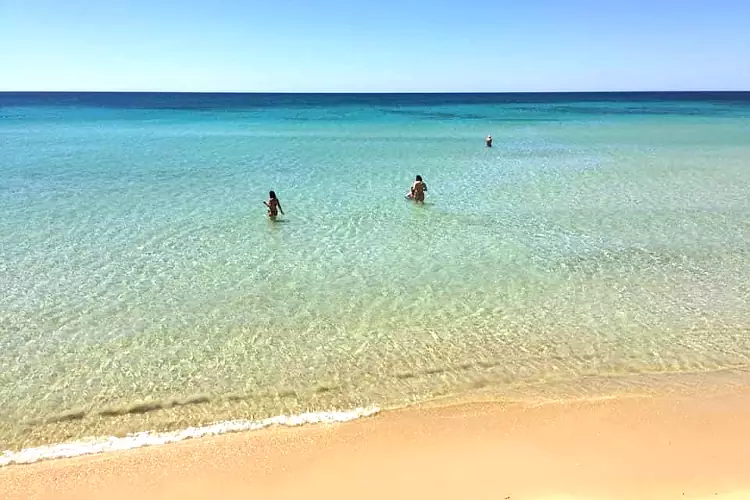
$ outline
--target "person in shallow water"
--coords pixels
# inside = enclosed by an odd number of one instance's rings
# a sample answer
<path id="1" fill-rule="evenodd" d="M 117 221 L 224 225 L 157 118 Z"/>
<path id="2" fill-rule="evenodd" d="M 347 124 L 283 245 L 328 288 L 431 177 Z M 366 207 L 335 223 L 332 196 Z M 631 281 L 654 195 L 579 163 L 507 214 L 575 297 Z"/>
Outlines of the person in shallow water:
<path id="1" fill-rule="evenodd" d="M 284 213 L 279 201 L 274 191 L 272 189 L 269 193 L 269 200 L 263 202 L 268 209 L 268 215 L 271 219 L 275 219 L 279 212 L 283 215 Z"/>
<path id="2" fill-rule="evenodd" d="M 407 198 L 412 199 L 418 203 L 424 203 L 425 193 L 427 191 L 427 187 L 420 175 L 417 175 L 415 181 L 410 188 L 410 192 L 407 196 Z"/>
<path id="3" fill-rule="evenodd" d="M 491 148 L 492 146 L 492 142 L 493 140 L 491 135 L 488 135 L 485 140 L 486 144 L 486 146 Z"/>

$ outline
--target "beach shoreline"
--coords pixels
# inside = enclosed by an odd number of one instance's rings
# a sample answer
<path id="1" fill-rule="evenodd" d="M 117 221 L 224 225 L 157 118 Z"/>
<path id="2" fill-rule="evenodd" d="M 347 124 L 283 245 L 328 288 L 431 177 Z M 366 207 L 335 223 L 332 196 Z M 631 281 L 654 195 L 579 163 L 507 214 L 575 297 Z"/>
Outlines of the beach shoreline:
<path id="1" fill-rule="evenodd" d="M 632 397 L 714 395 L 726 395 L 750 386 L 750 366 L 740 365 L 712 370 L 600 374 L 553 378 L 532 383 L 517 381 L 497 385 L 480 376 L 469 380 L 462 390 L 437 396 L 419 398 L 396 405 L 393 401 L 364 398 L 363 404 L 357 407 L 320 403 L 314 406 L 293 405 L 276 414 L 250 412 L 238 405 L 221 406 L 221 395 L 200 398 L 197 404 L 166 404 L 157 400 L 138 401 L 129 405 L 132 411 L 124 411 L 113 416 L 103 417 L 94 411 L 69 411 L 43 419 L 22 423 L 19 427 L 19 440 L 0 443 L 0 469 L 4 466 L 132 449 L 237 432 L 252 431 L 275 426 L 295 426 L 349 421 L 386 411 L 399 411 L 410 408 L 438 408 L 469 403 L 496 403 L 504 405 L 533 406 L 554 403 L 570 403 Z M 286 403 L 291 402 L 293 394 L 283 396 Z M 249 401 L 248 396 L 238 401 L 242 403 Z M 238 400 L 236 395 L 230 395 L 230 399 Z"/>
<path id="2" fill-rule="evenodd" d="M 750 386 L 717 392 L 605 398 L 529 404 L 489 402 L 439 402 L 390 411 L 346 423 L 263 429 L 99 455 L 49 461 L 0 469 L 0 497 L 7 499 L 78 499 L 138 497 L 195 499 L 215 496 L 228 499 L 253 497 L 266 498 L 381 498 L 386 495 L 444 498 L 466 497 L 523 499 L 718 498 L 733 499 L 750 498 L 750 432 L 743 423 L 750 420 Z"/>

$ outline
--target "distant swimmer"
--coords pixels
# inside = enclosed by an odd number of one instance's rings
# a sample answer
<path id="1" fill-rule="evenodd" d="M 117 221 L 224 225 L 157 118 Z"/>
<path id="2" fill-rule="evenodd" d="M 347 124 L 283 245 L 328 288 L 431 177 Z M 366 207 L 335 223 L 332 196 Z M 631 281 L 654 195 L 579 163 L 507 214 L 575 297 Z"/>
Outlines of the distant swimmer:
<path id="1" fill-rule="evenodd" d="M 493 140 L 491 135 L 488 135 L 485 140 L 486 146 L 487 147 L 491 148 L 492 146 L 492 142 Z"/>
<path id="2" fill-rule="evenodd" d="M 420 175 L 417 175 L 415 181 L 412 185 L 409 193 L 407 196 L 408 199 L 412 199 L 418 203 L 424 203 L 425 195 L 426 190 L 427 192 L 427 187 Z"/>
<path id="3" fill-rule="evenodd" d="M 268 209 L 268 217 L 272 219 L 276 218 L 279 212 L 283 215 L 284 213 L 279 201 L 274 191 L 273 190 L 269 192 L 269 200 L 263 202 Z"/>

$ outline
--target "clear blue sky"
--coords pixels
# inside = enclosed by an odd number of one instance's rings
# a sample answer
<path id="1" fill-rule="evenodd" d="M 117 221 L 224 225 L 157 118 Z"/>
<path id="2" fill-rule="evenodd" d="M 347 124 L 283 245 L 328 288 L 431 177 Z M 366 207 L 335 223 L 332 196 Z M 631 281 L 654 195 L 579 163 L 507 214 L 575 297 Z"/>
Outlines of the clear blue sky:
<path id="1" fill-rule="evenodd" d="M 0 90 L 326 91 L 565 91 L 588 90 L 750 90 L 750 0 L 679 1 L 675 0 L 463 0 L 283 0 L 265 1 L 213 0 L 0 0 Z"/>

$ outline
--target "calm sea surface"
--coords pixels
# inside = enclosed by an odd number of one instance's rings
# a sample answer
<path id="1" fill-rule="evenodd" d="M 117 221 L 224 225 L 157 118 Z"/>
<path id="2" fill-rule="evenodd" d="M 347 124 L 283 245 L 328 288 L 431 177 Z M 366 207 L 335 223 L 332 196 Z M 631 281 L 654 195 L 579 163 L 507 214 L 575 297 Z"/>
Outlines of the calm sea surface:
<path id="1" fill-rule="evenodd" d="M 377 405 L 394 406 L 479 389 L 520 397 L 546 384 L 575 388 L 578 380 L 743 367 L 750 362 L 750 93 L 643 94 L 263 95 L 159 94 L 0 94 L 0 450 L 97 435 L 179 427 L 221 420 Z M 417 207 L 403 197 L 417 173 L 428 184 L 427 204 Z M 269 222 L 262 202 L 274 188 L 287 215 Z M 483 147 L 487 134 L 494 136 L 494 148 Z"/>

